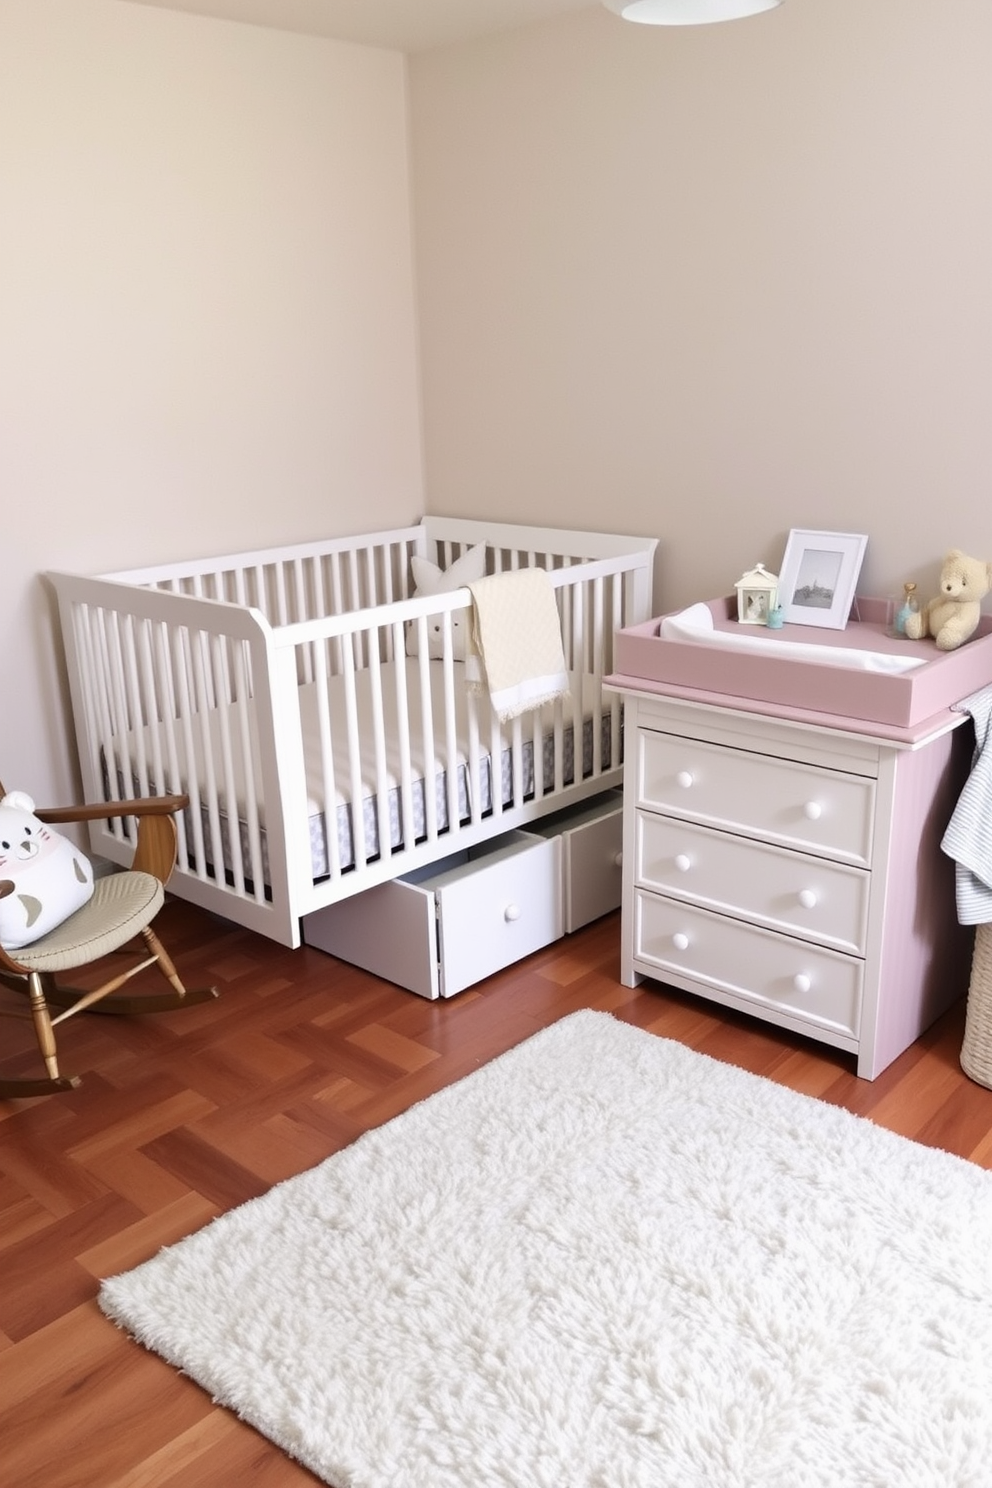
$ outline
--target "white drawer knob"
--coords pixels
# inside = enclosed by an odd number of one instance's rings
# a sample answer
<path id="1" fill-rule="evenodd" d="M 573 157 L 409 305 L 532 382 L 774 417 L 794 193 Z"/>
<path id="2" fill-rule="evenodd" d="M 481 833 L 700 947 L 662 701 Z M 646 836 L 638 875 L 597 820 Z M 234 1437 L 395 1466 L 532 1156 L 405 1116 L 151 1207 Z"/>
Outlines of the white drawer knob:
<path id="1" fill-rule="evenodd" d="M 807 909 L 811 909 L 815 907 L 818 901 L 816 893 L 811 889 L 807 888 L 800 891 L 798 897 L 801 905 Z"/>
<path id="2" fill-rule="evenodd" d="M 622 850 L 616 852 L 613 858 L 613 863 L 615 867 L 620 868 L 622 867 L 623 857 Z"/>
<path id="3" fill-rule="evenodd" d="M 691 867 L 691 861 L 690 856 L 684 853 L 679 853 L 675 859 L 675 865 L 679 871 L 683 873 L 688 872 Z"/>
<path id="4" fill-rule="evenodd" d="M 797 992 L 804 994 L 810 991 L 812 980 L 808 974 L 800 973 L 793 978 L 794 987 Z"/>
<path id="5" fill-rule="evenodd" d="M 819 820 L 822 815 L 822 806 L 816 801 L 807 801 L 804 806 L 804 814 L 806 818 L 812 821 Z"/>
<path id="6" fill-rule="evenodd" d="M 513 922 L 520 918 L 520 909 L 518 905 L 514 903 L 510 903 L 504 910 L 504 918 L 506 922 Z"/>
<path id="7" fill-rule="evenodd" d="M 689 945 L 689 938 L 684 932 L 677 932 L 672 938 L 674 947 L 680 951 L 685 951 Z"/>
<path id="8" fill-rule="evenodd" d="M 687 770 L 680 770 L 676 776 L 677 784 L 682 788 L 687 789 L 691 787 L 693 783 L 693 776 L 691 772 Z"/>

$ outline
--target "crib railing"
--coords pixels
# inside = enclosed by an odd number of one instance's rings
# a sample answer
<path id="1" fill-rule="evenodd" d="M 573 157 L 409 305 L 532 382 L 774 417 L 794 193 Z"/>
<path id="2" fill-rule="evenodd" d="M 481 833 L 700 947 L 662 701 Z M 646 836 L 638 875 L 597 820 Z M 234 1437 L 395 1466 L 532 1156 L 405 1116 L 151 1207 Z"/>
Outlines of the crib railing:
<path id="1" fill-rule="evenodd" d="M 620 700 L 602 691 L 601 678 L 612 669 L 614 631 L 644 616 L 638 588 L 646 562 L 613 556 L 568 563 L 551 545 L 506 551 L 493 559 L 493 570 L 527 560 L 548 568 L 557 596 L 572 690 L 569 699 L 500 727 L 486 701 L 467 693 L 454 658 L 450 617 L 469 607 L 468 591 L 410 598 L 406 569 L 424 533 L 417 527 L 353 543 L 316 544 L 312 553 L 295 550 L 104 578 L 52 575 L 60 604 L 84 790 L 91 801 L 182 790 L 191 801 L 180 822 L 180 860 L 170 885 L 173 891 L 289 945 L 298 944 L 300 916 L 620 781 L 621 731 Z M 130 824 L 114 821 L 93 826 L 91 848 L 114 862 L 130 861 Z M 427 616 L 443 615 L 443 657 L 432 666 L 427 657 Z M 347 612 L 336 609 L 354 594 L 377 595 L 375 603 Z M 408 629 L 420 630 L 419 656 L 406 658 Z M 463 532 L 460 549 L 485 536 Z"/>
<path id="2" fill-rule="evenodd" d="M 104 575 L 108 580 L 254 608 L 274 627 L 362 610 L 409 596 L 410 592 L 410 558 L 414 552 L 424 552 L 427 539 L 423 526 L 419 525 L 359 537 L 342 538 L 243 553 L 218 559 L 200 559 Z"/>

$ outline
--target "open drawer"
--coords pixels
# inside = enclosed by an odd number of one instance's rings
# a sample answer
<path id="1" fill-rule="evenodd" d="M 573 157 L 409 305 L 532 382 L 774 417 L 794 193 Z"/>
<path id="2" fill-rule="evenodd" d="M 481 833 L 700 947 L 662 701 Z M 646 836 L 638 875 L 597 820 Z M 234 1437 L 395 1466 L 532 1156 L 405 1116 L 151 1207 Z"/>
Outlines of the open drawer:
<path id="1" fill-rule="evenodd" d="M 562 845 L 562 885 L 564 929 L 567 934 L 620 907 L 622 884 L 623 795 L 621 790 L 611 790 L 588 801 L 537 821 L 527 828 L 529 832 L 549 838 L 559 837 Z"/>
<path id="2" fill-rule="evenodd" d="M 563 933 L 562 844 L 559 835 L 546 838 L 516 830 L 304 917 L 303 930 L 305 942 L 430 999 L 451 996 L 561 937 Z"/>

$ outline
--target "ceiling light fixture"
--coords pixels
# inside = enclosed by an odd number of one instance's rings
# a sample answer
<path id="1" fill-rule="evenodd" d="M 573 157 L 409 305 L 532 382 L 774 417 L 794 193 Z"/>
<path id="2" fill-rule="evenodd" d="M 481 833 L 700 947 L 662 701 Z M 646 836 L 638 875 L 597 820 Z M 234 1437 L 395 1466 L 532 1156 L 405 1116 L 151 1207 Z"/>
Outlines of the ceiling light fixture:
<path id="1" fill-rule="evenodd" d="M 605 6 L 626 20 L 643 24 L 676 26 L 702 24 L 731 20 L 757 14 L 777 7 L 782 0 L 601 0 Z"/>

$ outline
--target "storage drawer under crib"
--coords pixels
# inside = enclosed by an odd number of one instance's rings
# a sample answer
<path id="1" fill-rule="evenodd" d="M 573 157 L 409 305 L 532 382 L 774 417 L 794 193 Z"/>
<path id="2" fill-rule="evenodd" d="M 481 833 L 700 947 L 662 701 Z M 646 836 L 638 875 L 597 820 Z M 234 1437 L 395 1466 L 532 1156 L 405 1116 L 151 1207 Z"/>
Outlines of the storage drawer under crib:
<path id="1" fill-rule="evenodd" d="M 304 942 L 430 999 L 452 996 L 619 906 L 621 894 L 622 792 L 612 790 L 588 802 L 537 821 L 309 915 L 303 918 Z"/>
<path id="2" fill-rule="evenodd" d="M 527 831 L 549 838 L 558 837 L 562 844 L 562 876 L 564 933 L 571 933 L 621 906 L 622 888 L 623 802 L 622 790 L 607 792 L 587 803 L 560 812 L 529 825 Z"/>
<path id="3" fill-rule="evenodd" d="M 517 830 L 304 917 L 303 928 L 305 942 L 430 999 L 451 996 L 550 943 L 563 935 L 561 843 L 557 838 L 545 840 Z"/>

